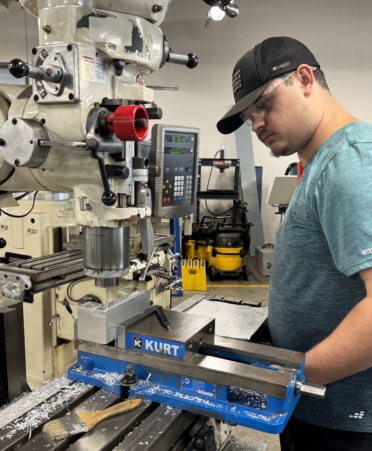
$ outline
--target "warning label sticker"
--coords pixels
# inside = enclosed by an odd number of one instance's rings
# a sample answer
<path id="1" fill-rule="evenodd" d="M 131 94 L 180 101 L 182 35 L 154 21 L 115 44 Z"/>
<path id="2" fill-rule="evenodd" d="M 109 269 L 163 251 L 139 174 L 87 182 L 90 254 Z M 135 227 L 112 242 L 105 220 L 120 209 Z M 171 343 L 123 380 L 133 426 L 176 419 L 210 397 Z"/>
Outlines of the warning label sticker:
<path id="1" fill-rule="evenodd" d="M 81 78 L 86 81 L 92 82 L 94 83 L 105 84 L 105 62 L 100 58 L 83 55 L 81 57 Z"/>

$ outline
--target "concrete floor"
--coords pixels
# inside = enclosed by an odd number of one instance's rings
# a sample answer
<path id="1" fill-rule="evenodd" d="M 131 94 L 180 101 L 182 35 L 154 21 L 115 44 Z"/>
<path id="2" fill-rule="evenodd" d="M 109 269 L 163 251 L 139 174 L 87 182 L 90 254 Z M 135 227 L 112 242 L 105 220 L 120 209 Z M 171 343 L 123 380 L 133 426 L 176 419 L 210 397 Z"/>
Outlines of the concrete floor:
<path id="1" fill-rule="evenodd" d="M 262 301 L 262 305 L 267 305 L 267 286 L 270 278 L 262 276 L 254 269 L 254 257 L 245 257 L 243 263 L 247 264 L 251 273 L 248 281 L 232 279 L 211 282 L 207 278 L 207 294 L 219 294 L 223 296 L 238 297 L 244 300 L 251 300 Z M 269 434 L 242 427 L 235 427 L 234 434 L 248 438 L 251 440 L 267 444 L 266 451 L 280 451 L 280 448 L 278 435 Z M 172 304 L 174 306 L 186 300 L 195 294 L 203 294 L 199 291 L 183 291 L 183 297 L 172 297 Z M 256 448 L 252 445 L 252 451 Z"/>

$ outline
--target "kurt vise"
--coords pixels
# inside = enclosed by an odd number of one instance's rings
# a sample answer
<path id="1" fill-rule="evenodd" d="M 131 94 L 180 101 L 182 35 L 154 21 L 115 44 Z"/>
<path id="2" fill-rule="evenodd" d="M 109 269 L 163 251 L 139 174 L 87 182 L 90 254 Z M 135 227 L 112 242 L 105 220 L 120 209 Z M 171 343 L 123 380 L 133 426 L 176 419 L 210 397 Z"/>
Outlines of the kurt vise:
<path id="1" fill-rule="evenodd" d="M 106 309 L 102 306 L 82 305 L 78 313 L 79 321 L 90 326 L 79 325 L 77 345 L 79 352 L 77 364 L 70 368 L 68 374 L 71 379 L 105 388 L 122 396 L 137 397 L 179 408 L 223 421 L 271 433 L 280 433 L 284 428 L 302 393 L 324 398 L 325 388 L 306 383 L 303 373 L 305 354 L 215 335 L 215 319 L 168 309 L 165 314 L 159 306 L 152 306 L 147 292 L 136 292 L 141 302 L 134 302 L 133 294 L 118 300 Z M 137 314 L 128 307 L 133 306 L 143 310 Z"/>

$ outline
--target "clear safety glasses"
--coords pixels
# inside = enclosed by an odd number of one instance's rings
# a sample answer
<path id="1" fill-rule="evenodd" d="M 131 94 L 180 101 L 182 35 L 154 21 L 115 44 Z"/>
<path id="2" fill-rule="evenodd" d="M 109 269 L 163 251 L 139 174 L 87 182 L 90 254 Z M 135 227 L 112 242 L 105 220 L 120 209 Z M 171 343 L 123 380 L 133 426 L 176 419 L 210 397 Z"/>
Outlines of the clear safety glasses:
<path id="1" fill-rule="evenodd" d="M 240 114 L 240 119 L 245 123 L 251 127 L 253 123 L 253 117 L 258 117 L 263 118 L 270 110 L 272 106 L 273 101 L 275 97 L 275 89 L 281 84 L 290 78 L 296 71 L 292 71 L 284 76 L 283 78 L 279 79 L 276 83 L 271 86 L 269 86 L 259 98 L 259 99 L 252 104 Z M 312 71 L 316 71 L 316 67 L 311 67 Z"/>
<path id="2" fill-rule="evenodd" d="M 293 71 L 286 75 L 280 79 L 274 84 L 266 89 L 256 102 L 251 105 L 240 114 L 240 119 L 245 123 L 251 127 L 253 122 L 253 117 L 258 117 L 263 118 L 267 114 L 270 109 L 272 105 L 272 101 L 275 96 L 275 89 L 281 84 L 291 77 L 296 71 Z"/>

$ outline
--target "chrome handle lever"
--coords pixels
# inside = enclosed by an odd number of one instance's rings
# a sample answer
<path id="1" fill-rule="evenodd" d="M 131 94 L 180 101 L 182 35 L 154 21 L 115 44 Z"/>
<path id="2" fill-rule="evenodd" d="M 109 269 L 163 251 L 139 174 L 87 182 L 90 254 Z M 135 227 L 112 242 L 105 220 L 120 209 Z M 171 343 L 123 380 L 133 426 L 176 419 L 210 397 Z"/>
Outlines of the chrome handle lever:
<path id="1" fill-rule="evenodd" d="M 326 387 L 319 385 L 313 384 L 306 382 L 296 381 L 295 388 L 295 393 L 297 394 L 301 394 L 310 396 L 323 399 L 325 396 L 326 391 Z"/>

